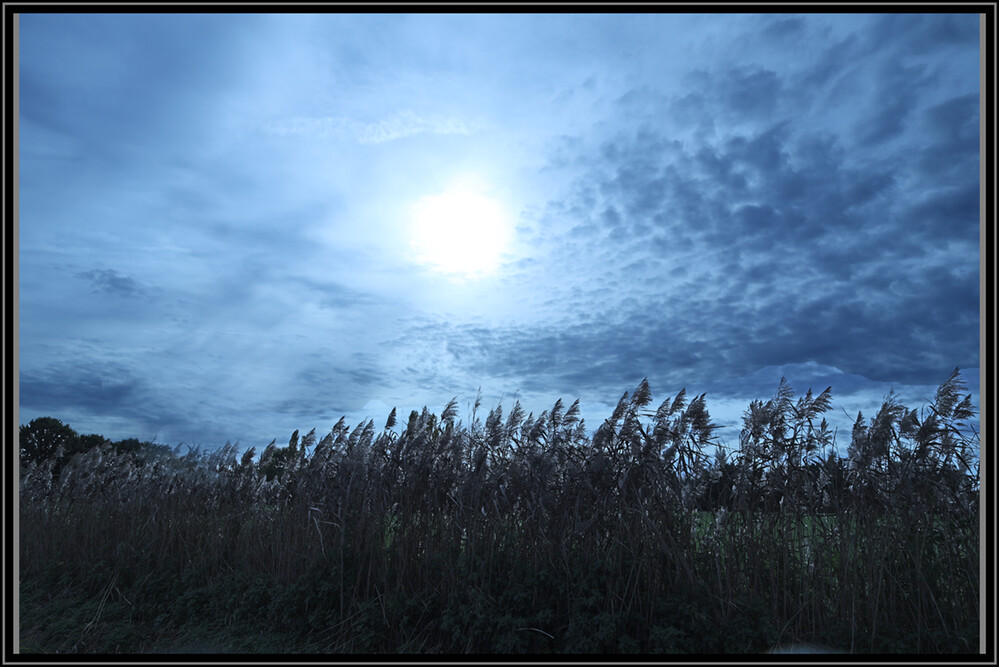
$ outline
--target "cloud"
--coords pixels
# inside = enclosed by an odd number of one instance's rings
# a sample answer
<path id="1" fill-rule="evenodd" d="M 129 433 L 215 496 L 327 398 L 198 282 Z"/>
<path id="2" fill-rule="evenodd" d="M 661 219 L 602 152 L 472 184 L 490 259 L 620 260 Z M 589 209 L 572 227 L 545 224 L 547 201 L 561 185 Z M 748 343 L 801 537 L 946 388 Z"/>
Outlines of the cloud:
<path id="1" fill-rule="evenodd" d="M 757 67 L 736 67 L 727 71 L 713 92 L 721 96 L 724 106 L 737 120 L 770 118 L 777 107 L 782 90 L 782 82 L 776 72 Z"/>
<path id="2" fill-rule="evenodd" d="M 592 337 L 601 354 L 634 370 L 643 361 L 648 373 L 663 371 L 668 363 L 652 346 L 684 351 L 668 355 L 671 377 L 684 370 L 694 377 L 720 364 L 744 370 L 788 359 L 828 363 L 868 377 L 919 381 L 952 364 L 977 364 L 977 327 L 968 324 L 978 297 L 975 272 L 958 268 L 977 256 L 977 184 L 973 176 L 926 175 L 911 161 L 912 148 L 898 147 L 869 162 L 851 154 L 844 140 L 808 119 L 762 123 L 774 109 L 760 107 L 757 121 L 716 138 L 695 136 L 683 142 L 671 138 L 668 127 L 619 131 L 575 161 L 567 155 L 569 143 L 562 142 L 554 165 L 588 164 L 574 189 L 549 208 L 545 235 L 561 239 L 559 217 L 574 218 L 573 231 L 587 234 L 591 243 L 563 244 L 557 265 L 587 267 L 573 281 L 578 287 L 595 281 L 612 290 L 604 299 L 598 290 L 584 290 L 592 313 L 614 312 L 629 338 L 618 348 L 613 332 L 597 329 Z M 700 73 L 699 112 L 710 119 L 741 110 L 743 120 L 754 120 L 754 105 L 779 96 L 783 83 L 763 69 L 743 66 L 718 76 Z M 917 107 L 930 98 L 933 80 L 921 67 L 890 66 L 880 72 L 889 97 Z M 929 122 L 966 117 L 968 132 L 938 133 L 939 151 L 952 150 L 959 160 L 968 153 L 972 99 L 962 96 L 920 112 Z M 879 142 L 897 136 L 910 143 L 910 123 L 884 112 L 868 139 Z M 525 373 L 544 356 L 538 346 L 551 339 L 534 331 L 515 344 L 525 362 L 512 366 Z M 637 324 L 651 311 L 670 325 Z M 571 335 L 573 350 L 586 350 L 586 334 Z M 724 95 L 715 81 L 737 84 Z M 626 286 L 630 299 L 619 298 L 617 288 Z M 688 94 L 667 103 L 671 109 Z"/>
<path id="3" fill-rule="evenodd" d="M 386 307 L 386 297 L 377 294 L 370 290 L 359 289 L 334 281 L 326 279 L 317 279 L 300 275 L 290 275 L 286 279 L 289 283 L 305 287 L 304 298 L 314 299 L 319 307 L 337 312 L 369 308 L 380 310 Z"/>
<path id="4" fill-rule="evenodd" d="M 869 146 L 880 144 L 896 137 L 902 132 L 914 110 L 921 90 L 933 84 L 934 78 L 923 65 L 906 66 L 897 62 L 887 62 L 882 65 L 873 82 L 873 87 L 882 93 L 867 102 L 871 106 L 855 122 L 855 131 L 858 142 Z"/>
<path id="5" fill-rule="evenodd" d="M 956 180 L 967 182 L 977 177 L 979 168 L 980 133 L 979 114 L 979 96 L 975 94 L 964 94 L 952 97 L 923 111 L 920 120 L 921 128 L 926 132 L 923 146 L 919 147 L 915 164 L 921 176 L 928 179 L 952 182 Z"/>
<path id="6" fill-rule="evenodd" d="M 21 422 L 25 423 L 38 416 L 57 416 L 82 433 L 96 432 L 115 438 L 134 437 L 176 443 L 183 440 L 189 443 L 196 439 L 216 445 L 224 443 L 227 435 L 217 420 L 202 419 L 198 412 L 184 409 L 185 397 L 164 395 L 165 390 L 149 380 L 146 369 L 129 361 L 104 359 L 98 354 L 88 358 L 65 356 L 62 361 L 40 366 L 22 366 L 20 373 L 19 413 Z"/>
<path id="7" fill-rule="evenodd" d="M 114 364 L 95 363 L 88 360 L 83 360 L 73 365 L 54 365 L 36 370 L 22 370 L 20 381 L 20 401 L 23 406 L 30 408 L 51 404 L 64 408 L 80 408 L 103 414 L 115 412 L 140 398 L 144 388 L 142 382 L 120 365 Z"/>
<path id="8" fill-rule="evenodd" d="M 872 48 L 894 48 L 906 55 L 923 57 L 931 53 L 956 46 L 962 47 L 978 43 L 979 27 L 977 14 L 892 14 L 878 17 L 867 36 Z"/>
<path id="9" fill-rule="evenodd" d="M 417 134 L 452 135 L 470 135 L 479 128 L 474 124 L 459 119 L 446 117 L 428 117 L 406 110 L 375 122 L 364 122 L 344 117 L 298 117 L 281 121 L 270 121 L 264 125 L 267 130 L 279 135 L 301 135 L 324 138 L 329 137 L 344 137 L 352 139 L 360 144 L 381 144 Z"/>
<path id="10" fill-rule="evenodd" d="M 807 25 L 805 19 L 798 17 L 787 17 L 785 18 L 776 18 L 765 27 L 762 33 L 763 39 L 768 42 L 778 41 L 783 42 L 796 42 L 802 37 Z"/>
<path id="11" fill-rule="evenodd" d="M 141 284 L 129 276 L 113 270 L 103 269 L 95 269 L 77 273 L 77 277 L 87 279 L 91 284 L 93 291 L 106 293 L 118 296 L 129 297 L 137 297 L 142 295 L 145 291 Z"/>

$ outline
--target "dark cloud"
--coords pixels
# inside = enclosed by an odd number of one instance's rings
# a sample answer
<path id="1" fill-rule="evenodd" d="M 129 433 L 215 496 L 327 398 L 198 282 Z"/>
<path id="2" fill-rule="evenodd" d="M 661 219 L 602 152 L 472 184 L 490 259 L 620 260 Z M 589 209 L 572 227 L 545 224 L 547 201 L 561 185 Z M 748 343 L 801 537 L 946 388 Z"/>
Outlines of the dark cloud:
<path id="1" fill-rule="evenodd" d="M 586 227 L 605 226 L 618 250 L 603 252 L 602 283 L 612 285 L 611 276 L 646 275 L 674 296 L 660 313 L 678 315 L 684 323 L 665 326 L 643 321 L 637 314 L 651 311 L 648 293 L 615 300 L 619 326 L 558 340 L 540 331 L 511 336 L 511 343 L 487 356 L 519 375 L 538 367 L 556 375 L 566 353 L 583 364 L 605 357 L 620 375 L 589 375 L 593 382 L 612 384 L 636 372 L 699 376 L 720 363 L 744 372 L 785 359 L 817 360 L 872 377 L 924 381 L 946 361 L 977 364 L 977 327 L 968 327 L 978 295 L 970 277 L 923 270 L 924 263 L 949 263 L 939 239 L 977 239 L 978 199 L 974 176 L 951 187 L 927 180 L 906 149 L 886 153 L 874 162 L 856 161 L 835 134 L 785 119 L 717 141 L 678 143 L 650 127 L 603 142 L 599 155 L 600 169 L 591 169 L 586 178 L 600 200 L 588 196 L 568 201 L 564 209 L 578 213 L 597 206 Z M 701 113 L 725 115 L 737 107 L 769 116 L 782 85 L 770 71 L 742 67 L 720 78 L 733 86 L 727 95 L 719 94 L 707 72 L 692 77 L 703 84 L 699 96 L 678 98 L 688 104 L 695 99 Z M 909 115 L 935 81 L 922 67 L 890 64 L 879 75 L 890 102 L 866 122 L 864 142 L 884 142 L 907 131 Z M 966 119 L 965 129 L 939 133 L 938 143 L 961 159 L 969 154 L 973 98 L 963 96 L 931 107 L 925 121 L 942 126 L 951 118 Z M 647 259 L 633 254 L 651 251 L 667 264 L 686 264 L 685 256 L 715 256 L 715 263 L 698 262 L 695 269 L 679 269 L 692 289 L 684 291 L 658 277 Z M 580 374 L 567 368 L 564 377 L 578 379 Z M 725 338 L 737 334 L 738 346 Z"/>
<path id="2" fill-rule="evenodd" d="M 939 187 L 918 197 L 902 216 L 906 233 L 915 233 L 930 243 L 933 238 L 939 239 L 945 238 L 973 243 L 978 241 L 979 233 L 979 186 L 973 182 L 960 185 Z"/>
<path id="3" fill-rule="evenodd" d="M 80 272 L 75 275 L 90 281 L 93 291 L 106 293 L 118 296 L 129 297 L 137 297 L 142 295 L 145 290 L 139 282 L 129 276 L 113 270 L 103 269 L 95 269 L 88 271 Z"/>
<path id="4" fill-rule="evenodd" d="M 777 72 L 754 65 L 742 65 L 728 68 L 720 72 L 701 70 L 694 70 L 684 77 L 684 88 L 686 92 L 671 102 L 672 115 L 684 124 L 708 130 L 718 123 L 727 124 L 754 121 L 771 121 L 775 112 L 779 107 L 784 84 Z"/>
<path id="5" fill-rule="evenodd" d="M 54 365 L 35 370 L 22 370 L 20 380 L 20 404 L 29 408 L 52 410 L 55 415 L 69 409 L 83 409 L 104 415 L 113 414 L 133 404 L 143 397 L 145 388 L 142 382 L 126 369 L 116 364 L 99 364 L 86 360 L 64 365 Z"/>
<path id="6" fill-rule="evenodd" d="M 795 41 L 802 36 L 806 29 L 806 22 L 804 18 L 800 17 L 786 17 L 784 18 L 776 18 L 764 28 L 761 36 L 763 40 L 768 42 L 777 41 Z"/>
<path id="7" fill-rule="evenodd" d="M 833 93 L 843 89 L 839 81 L 853 79 L 857 70 L 855 63 L 861 52 L 860 40 L 856 34 L 850 34 L 830 46 L 822 48 L 821 54 L 805 71 L 801 79 L 802 86 L 813 103 L 822 103 L 830 100 Z"/>
<path id="8" fill-rule="evenodd" d="M 691 324 L 676 322 L 664 323 L 661 317 L 653 314 L 643 316 L 640 311 L 646 305 L 634 301 L 624 307 L 625 321 L 600 322 L 611 318 L 596 317 L 587 325 L 486 328 L 462 325 L 455 326 L 442 323 L 433 328 L 433 338 L 443 341 L 448 354 L 472 377 L 492 378 L 494 382 L 514 382 L 519 389 L 532 392 L 573 392 L 614 391 L 644 374 L 656 374 L 661 380 L 676 383 L 706 371 L 716 353 L 700 349 L 696 336 L 675 335 L 676 331 L 691 333 L 701 322 L 697 319 Z M 424 324 L 424 336 L 429 332 Z"/>
<path id="9" fill-rule="evenodd" d="M 924 56 L 935 51 L 954 46 L 962 46 L 972 43 L 977 43 L 979 32 L 979 19 L 977 14 L 889 14 L 876 21 L 868 34 L 870 48 L 875 49 L 894 47 L 907 55 Z"/>
<path id="10" fill-rule="evenodd" d="M 878 93 L 870 102 L 871 106 L 855 123 L 855 130 L 859 144 L 876 145 L 897 137 L 905 127 L 919 98 L 919 91 L 933 83 L 933 76 L 927 74 L 926 66 L 918 65 L 906 66 L 896 62 L 887 62 L 876 77 L 873 86 Z"/>
<path id="11" fill-rule="evenodd" d="M 176 395 L 164 397 L 141 366 L 109 360 L 99 361 L 93 358 L 80 358 L 40 367 L 22 368 L 20 374 L 20 411 L 24 413 L 62 418 L 72 414 L 87 415 L 83 422 L 107 425 L 111 421 L 126 424 L 115 429 L 115 434 L 109 433 L 103 426 L 87 429 L 72 421 L 70 425 L 82 432 L 96 432 L 116 438 L 135 437 L 174 444 L 183 440 L 191 444 L 196 439 L 213 447 L 223 444 L 233 431 L 225 432 L 219 421 L 179 408 Z"/>
<path id="12" fill-rule="evenodd" d="M 923 111 L 921 127 L 925 132 L 923 145 L 918 148 L 915 166 L 922 177 L 932 181 L 956 181 L 967 182 L 976 178 L 979 172 L 980 131 L 979 102 L 978 95 L 959 95 Z"/>
<path id="13" fill-rule="evenodd" d="M 924 111 L 925 125 L 931 136 L 958 155 L 966 156 L 979 148 L 979 96 L 974 94 L 955 96 Z"/>
<path id="14" fill-rule="evenodd" d="M 777 106 L 782 84 L 778 76 L 775 72 L 755 67 L 740 67 L 729 70 L 718 86 L 726 107 L 738 120 L 770 118 Z"/>

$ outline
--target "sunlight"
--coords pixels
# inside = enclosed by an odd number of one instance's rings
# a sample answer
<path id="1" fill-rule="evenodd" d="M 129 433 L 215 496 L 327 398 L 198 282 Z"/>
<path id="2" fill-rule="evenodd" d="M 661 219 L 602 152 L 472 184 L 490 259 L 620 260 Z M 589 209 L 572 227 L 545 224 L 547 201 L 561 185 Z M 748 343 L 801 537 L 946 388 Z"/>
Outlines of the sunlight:
<path id="1" fill-rule="evenodd" d="M 511 236 L 511 223 L 500 202 L 490 197 L 466 190 L 452 190 L 442 194 L 422 197 L 413 205 L 411 213 L 411 245 L 417 261 L 440 273 L 455 274 L 464 277 L 477 277 L 493 272 L 499 265 Z"/>

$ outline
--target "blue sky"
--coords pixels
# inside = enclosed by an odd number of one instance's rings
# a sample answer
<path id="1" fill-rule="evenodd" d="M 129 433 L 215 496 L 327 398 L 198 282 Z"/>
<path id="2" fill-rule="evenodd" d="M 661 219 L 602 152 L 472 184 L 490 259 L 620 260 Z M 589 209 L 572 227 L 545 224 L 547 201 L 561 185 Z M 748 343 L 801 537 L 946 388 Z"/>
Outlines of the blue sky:
<path id="1" fill-rule="evenodd" d="M 518 400 L 534 413 L 577 397 L 590 430 L 609 415 L 621 394 L 648 377 L 656 403 L 681 389 L 704 393 L 723 442 L 734 443 L 749 400 L 772 396 L 783 374 L 800 394 L 831 385 L 842 453 L 857 409 L 871 417 L 891 387 L 918 409 L 958 365 L 977 398 L 979 351 L 979 23 L 978 15 L 387 15 L 27 15 L 20 16 L 20 422 L 53 415 L 83 432 L 214 447 L 228 441 L 259 447 L 299 429 L 325 433 L 343 414 L 352 425 L 369 416 L 381 427 L 391 408 L 440 410 L 454 395 L 466 407 L 481 386 L 484 409 Z"/>

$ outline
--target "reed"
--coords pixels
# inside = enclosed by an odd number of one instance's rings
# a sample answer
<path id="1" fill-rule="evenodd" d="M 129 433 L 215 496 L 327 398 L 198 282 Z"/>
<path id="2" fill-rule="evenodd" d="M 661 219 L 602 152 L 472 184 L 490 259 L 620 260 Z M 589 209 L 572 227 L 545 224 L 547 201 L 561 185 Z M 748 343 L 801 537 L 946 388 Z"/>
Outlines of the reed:
<path id="1" fill-rule="evenodd" d="M 465 424 L 453 400 L 441 414 L 414 411 L 397 434 L 395 410 L 381 430 L 369 421 L 350 429 L 342 420 L 320 439 L 314 430 L 280 448 L 271 443 L 256 460 L 228 443 L 217 450 L 148 458 L 104 444 L 74 455 L 56 472 L 48 458 L 21 467 L 21 591 L 71 590 L 99 604 L 92 615 L 43 638 L 51 650 L 101 651 L 110 629 L 211 626 L 231 650 L 253 652 L 251 636 L 281 636 L 282 650 L 325 652 L 500 653 L 757 653 L 779 644 L 809 642 L 853 652 L 975 652 L 978 646 L 979 570 L 977 435 L 966 427 L 974 415 L 956 370 L 921 415 L 889 398 L 869 422 L 859 414 L 845 459 L 835 455 L 833 436 L 820 416 L 831 407 L 831 390 L 797 397 L 783 380 L 772 398 L 749 405 L 738 445 L 731 451 L 719 447 L 704 397 L 670 396 L 654 410 L 648 382 L 623 395 L 611 416 L 588 438 L 576 401 L 567 408 L 561 400 L 537 416 L 497 406 L 481 419 L 478 399 Z M 22 616 L 43 624 L 33 609 L 50 609 L 56 596 L 38 594 L 22 607 Z"/>

